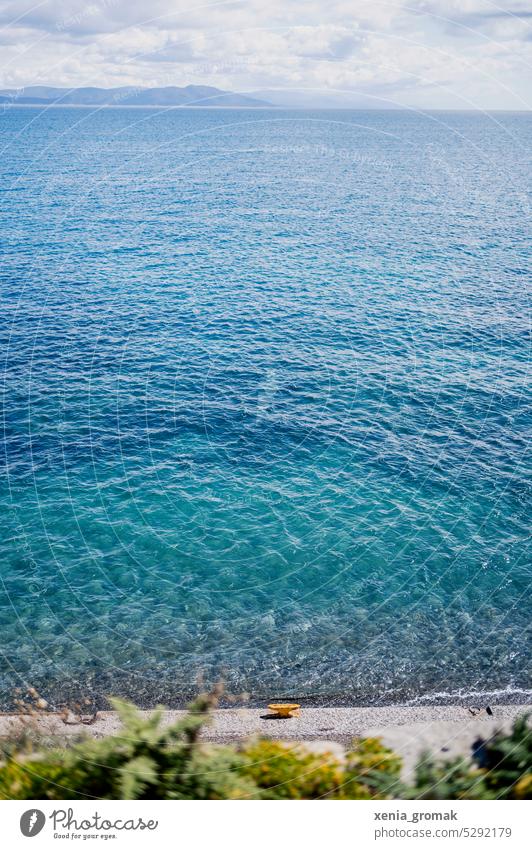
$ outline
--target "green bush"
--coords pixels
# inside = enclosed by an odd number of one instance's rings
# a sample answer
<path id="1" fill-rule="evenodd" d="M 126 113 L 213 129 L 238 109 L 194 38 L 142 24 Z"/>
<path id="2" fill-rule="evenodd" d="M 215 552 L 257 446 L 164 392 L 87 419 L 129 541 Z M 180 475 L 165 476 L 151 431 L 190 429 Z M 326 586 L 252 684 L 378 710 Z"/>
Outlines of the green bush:
<path id="1" fill-rule="evenodd" d="M 319 756 L 306 751 L 301 747 L 264 739 L 251 743 L 243 749 L 244 764 L 241 768 L 241 773 L 252 780 L 257 788 L 257 795 L 265 799 L 317 799 L 336 792 L 344 780 L 342 765 L 331 755 Z"/>
<path id="2" fill-rule="evenodd" d="M 485 771 L 485 780 L 490 792 L 497 798 L 522 799 L 532 799 L 532 731 L 529 725 L 529 715 L 524 715 L 516 720 L 510 735 L 505 735 L 499 732 L 489 741 L 484 746 L 482 752 L 482 765 Z"/>
<path id="3" fill-rule="evenodd" d="M 444 762 L 437 762 L 429 753 L 425 753 L 417 764 L 414 785 L 406 790 L 405 797 L 413 799 L 438 799 L 442 800 L 457 799 L 484 799 L 491 798 L 484 779 L 484 771 L 473 767 L 466 761 L 460 759 Z"/>
<path id="4" fill-rule="evenodd" d="M 509 735 L 498 732 L 489 740 L 481 742 L 477 749 L 476 756 L 477 766 L 472 766 L 469 762 L 459 759 L 448 762 L 436 762 L 429 754 L 425 754 L 417 765 L 415 783 L 408 793 L 410 798 L 436 799 L 532 799 L 532 733 L 528 721 L 528 714 L 516 719 Z"/>
<path id="5" fill-rule="evenodd" d="M 356 740 L 352 751 L 347 754 L 345 764 L 329 753 L 321 755 L 313 754 L 300 745 L 291 745 L 264 739 L 247 745 L 242 751 L 246 761 L 241 773 L 251 778 L 262 792 L 260 798 L 275 799 L 389 799 L 393 785 L 397 790 L 401 760 L 376 739 Z"/>
<path id="6" fill-rule="evenodd" d="M 400 778 L 402 763 L 400 757 L 383 745 L 379 738 L 365 738 L 354 741 L 352 749 L 347 755 L 345 772 L 344 787 L 345 798 L 359 799 L 382 799 L 398 797 L 403 793 Z"/>
<path id="7" fill-rule="evenodd" d="M 256 787 L 237 771 L 243 759 L 229 747 L 200 746 L 198 739 L 201 728 L 207 720 L 211 704 L 210 697 L 201 697 L 192 706 L 187 716 L 172 726 L 161 726 L 162 710 L 156 711 L 146 720 L 134 707 L 120 700 L 112 702 L 122 721 L 123 727 L 119 735 L 97 740 L 87 740 L 68 750 L 58 750 L 37 755 L 21 753 L 7 760 L 0 770 L 0 795 L 5 798 L 78 799 L 94 797 L 105 799 L 235 799 L 248 798 L 256 792 Z"/>

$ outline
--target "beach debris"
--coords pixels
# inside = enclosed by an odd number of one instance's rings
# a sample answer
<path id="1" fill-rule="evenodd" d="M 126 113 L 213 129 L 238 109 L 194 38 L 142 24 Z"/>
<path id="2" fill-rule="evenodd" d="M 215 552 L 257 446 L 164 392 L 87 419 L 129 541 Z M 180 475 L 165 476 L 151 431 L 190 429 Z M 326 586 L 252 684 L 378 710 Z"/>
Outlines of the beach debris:
<path id="1" fill-rule="evenodd" d="M 79 724 L 88 725 L 92 725 L 98 718 L 98 709 L 89 698 L 84 698 L 82 702 L 74 704 L 72 708 L 64 706 L 59 715 L 62 721 L 66 725 L 75 725 Z"/>
<path id="2" fill-rule="evenodd" d="M 86 725 L 93 725 L 98 718 L 98 711 L 96 710 L 89 714 L 85 714 L 85 715 L 78 711 L 73 711 L 68 708 L 64 708 L 59 714 L 62 722 L 66 725 L 77 725 L 81 724 Z"/>
<path id="3" fill-rule="evenodd" d="M 490 706 L 488 706 L 490 705 L 486 706 L 486 711 L 489 716 L 493 716 L 493 712 Z"/>
<path id="4" fill-rule="evenodd" d="M 295 715 L 299 715 L 300 704 L 290 703 L 276 703 L 274 704 L 269 704 L 268 707 L 276 718 L 291 718 Z"/>
<path id="5" fill-rule="evenodd" d="M 469 712 L 474 716 L 480 713 L 481 709 L 479 706 L 472 706 L 468 708 Z"/>

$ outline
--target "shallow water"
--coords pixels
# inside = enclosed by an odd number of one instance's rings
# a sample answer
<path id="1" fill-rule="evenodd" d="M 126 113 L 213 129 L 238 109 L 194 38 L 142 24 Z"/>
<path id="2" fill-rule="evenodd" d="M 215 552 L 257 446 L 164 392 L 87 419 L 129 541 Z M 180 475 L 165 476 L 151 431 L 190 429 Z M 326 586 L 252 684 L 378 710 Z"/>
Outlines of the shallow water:
<path id="1" fill-rule="evenodd" d="M 208 682 L 223 676 L 232 692 L 365 703 L 454 699 L 457 692 L 493 691 L 492 700 L 520 699 L 530 685 L 530 474 L 529 313 L 530 116 L 438 113 L 215 110 L 9 109 L 0 114 L 2 257 L 0 264 L 3 428 L 0 615 L 1 647 L 0 702 L 9 706 L 14 686 L 35 685 L 57 702 L 80 693 L 125 693 L 140 702 L 174 704 L 196 690 L 198 673 Z"/>

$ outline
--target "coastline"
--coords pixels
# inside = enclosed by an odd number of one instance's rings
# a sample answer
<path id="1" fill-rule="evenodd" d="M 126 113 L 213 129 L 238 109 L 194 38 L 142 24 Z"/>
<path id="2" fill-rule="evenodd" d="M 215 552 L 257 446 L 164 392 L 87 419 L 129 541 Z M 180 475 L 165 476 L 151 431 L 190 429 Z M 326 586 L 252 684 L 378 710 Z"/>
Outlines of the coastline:
<path id="1" fill-rule="evenodd" d="M 219 708 L 213 711 L 212 720 L 202 731 L 204 742 L 212 744 L 237 744 L 254 737 L 266 737 L 297 746 L 302 745 L 325 758 L 333 755 L 341 760 L 355 737 L 378 737 L 403 759 L 403 778 L 411 777 L 420 756 L 426 751 L 443 760 L 471 756 L 475 741 L 489 739 L 498 729 L 508 733 L 514 720 L 520 715 L 532 712 L 532 704 L 493 706 L 491 717 L 483 707 L 474 716 L 468 708 L 457 704 L 434 706 L 340 707 L 302 708 L 299 716 L 284 720 L 272 718 L 266 709 L 240 708 Z M 12 714 L 0 714 L 0 737 L 15 735 L 29 723 L 33 729 L 45 736 L 54 737 L 64 745 L 84 734 L 96 738 L 119 734 L 121 726 L 117 711 L 99 711 L 92 724 L 85 724 L 73 718 L 66 723 L 56 714 L 46 714 L 34 717 Z M 187 714 L 185 710 L 164 710 L 163 724 L 172 724 Z M 145 716 L 152 711 L 140 711 Z"/>
<path id="2" fill-rule="evenodd" d="M 467 709 L 472 706 L 502 707 L 532 705 L 532 690 L 524 687 L 512 686 L 488 688 L 481 690 L 462 688 L 457 690 L 407 691 L 376 693 L 370 691 L 354 696 L 351 692 L 311 693 L 303 694 L 296 689 L 279 690 L 272 686 L 268 692 L 248 692 L 244 682 L 240 690 L 233 682 L 231 687 L 226 686 L 218 701 L 218 710 L 223 711 L 237 709 L 262 710 L 269 703 L 276 701 L 298 703 L 306 710 L 346 709 L 363 712 L 370 709 L 384 713 L 395 710 L 429 710 L 433 708 Z M 151 681 L 141 687 L 130 677 L 117 681 L 116 677 L 112 680 L 104 680 L 96 689 L 90 681 L 70 683 L 64 681 L 59 684 L 34 680 L 34 688 L 48 703 L 53 713 L 80 704 L 89 704 L 88 710 L 100 712 L 102 716 L 113 713 L 109 699 L 110 695 L 131 702 L 139 711 L 148 712 L 162 706 L 167 714 L 183 713 L 201 692 L 197 686 L 178 690 L 168 684 Z M 19 714 L 19 709 L 15 706 L 13 693 L 17 691 L 13 687 L 0 694 L 0 717 Z"/>
<path id="3" fill-rule="evenodd" d="M 415 725 L 433 726 L 442 723 L 486 729 L 510 722 L 523 713 L 532 712 L 532 703 L 494 705 L 490 716 L 483 707 L 474 713 L 463 705 L 415 706 L 400 705 L 377 707 L 302 707 L 299 715 L 284 720 L 272 718 L 266 706 L 260 708 L 238 707 L 215 709 L 212 713 L 212 721 L 202 732 L 205 740 L 220 743 L 236 742 L 251 736 L 261 735 L 277 739 L 297 740 L 320 739 L 345 742 L 356 736 L 364 736 L 377 729 L 408 727 Z M 117 711 L 112 710 L 97 711 L 95 721 L 87 725 L 72 718 L 66 724 L 59 713 L 42 713 L 31 716 L 19 713 L 0 713 L 0 736 L 5 736 L 30 719 L 41 732 L 67 738 L 85 732 L 94 737 L 102 737 L 120 732 L 120 722 Z M 187 715 L 186 709 L 163 710 L 163 724 L 172 724 Z M 148 717 L 153 710 L 139 710 L 140 715 Z"/>

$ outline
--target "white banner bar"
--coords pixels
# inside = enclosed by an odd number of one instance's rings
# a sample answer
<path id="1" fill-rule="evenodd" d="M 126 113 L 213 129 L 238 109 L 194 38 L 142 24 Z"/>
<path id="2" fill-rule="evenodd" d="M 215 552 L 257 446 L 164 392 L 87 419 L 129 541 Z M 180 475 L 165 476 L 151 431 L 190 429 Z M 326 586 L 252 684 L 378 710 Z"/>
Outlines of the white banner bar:
<path id="1" fill-rule="evenodd" d="M 171 801 L 137 802 L 113 801 L 50 802 L 2 801 L 0 805 L 0 844 L 8 849 L 21 846 L 40 848 L 65 845 L 167 848 L 185 846 L 189 849 L 202 849 L 210 845 L 228 845 L 250 849 L 326 849 L 335 843 L 355 849 L 370 847 L 408 847 L 412 849 L 427 847 L 517 847 L 521 849 L 531 846 L 530 824 L 532 811 L 530 802 L 485 801 L 439 802 L 370 802 L 358 801 L 240 802 Z"/>

